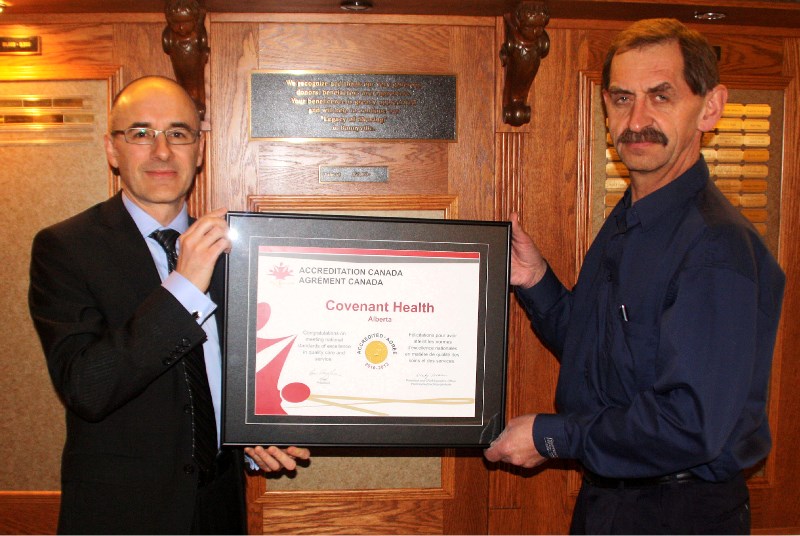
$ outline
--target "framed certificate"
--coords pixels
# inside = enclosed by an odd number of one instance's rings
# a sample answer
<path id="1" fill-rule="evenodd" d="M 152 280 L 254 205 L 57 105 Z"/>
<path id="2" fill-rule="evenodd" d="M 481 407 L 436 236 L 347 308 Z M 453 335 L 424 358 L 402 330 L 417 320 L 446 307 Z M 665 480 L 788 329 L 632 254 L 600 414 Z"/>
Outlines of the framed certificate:
<path id="1" fill-rule="evenodd" d="M 225 445 L 288 445 L 486 447 L 503 429 L 504 417 L 509 281 L 510 223 L 496 222 L 230 212 L 228 218 L 233 244 L 226 266 L 225 343 L 222 440 Z"/>

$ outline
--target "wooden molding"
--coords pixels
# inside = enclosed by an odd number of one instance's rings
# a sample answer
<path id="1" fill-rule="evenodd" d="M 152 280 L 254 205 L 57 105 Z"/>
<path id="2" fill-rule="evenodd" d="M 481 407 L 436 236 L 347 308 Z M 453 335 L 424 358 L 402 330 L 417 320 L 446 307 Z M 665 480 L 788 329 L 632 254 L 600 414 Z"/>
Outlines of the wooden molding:
<path id="1" fill-rule="evenodd" d="M 456 496 L 456 464 L 457 452 L 453 449 L 445 449 L 441 462 L 441 486 L 436 488 L 369 489 L 274 491 L 267 490 L 267 480 L 259 475 L 248 476 L 248 520 L 250 533 L 262 534 L 307 534 L 311 530 L 316 533 L 337 534 L 367 533 L 374 534 L 422 534 L 443 533 L 444 505 Z"/>
<path id="2" fill-rule="evenodd" d="M 61 493 L 57 491 L 0 491 L 0 534 L 56 534 Z"/>
<path id="3" fill-rule="evenodd" d="M 721 75 L 720 80 L 721 83 L 732 89 L 761 90 L 775 90 L 786 91 L 793 78 L 782 76 L 743 76 Z"/>
<path id="4" fill-rule="evenodd" d="M 593 94 L 595 87 L 601 83 L 601 73 L 597 71 L 579 71 L 579 78 L 578 149 L 577 160 L 578 164 L 576 222 L 575 273 L 579 273 L 583 258 L 588 250 L 593 237 L 591 212 L 593 175 L 592 168 L 595 157 L 593 147 L 593 141 L 596 134 L 593 130 Z"/>
<path id="5" fill-rule="evenodd" d="M 524 191 L 525 183 L 523 176 L 524 167 L 523 163 L 527 134 L 521 131 L 508 132 L 502 131 L 496 133 L 495 166 L 495 195 L 494 218 L 498 220 L 506 220 L 513 211 L 522 218 L 526 196 Z M 507 365 L 507 389 L 506 414 L 510 416 L 522 414 L 523 401 L 519 395 L 521 388 L 520 384 L 525 381 L 524 375 L 518 371 L 519 359 L 512 356 L 523 352 L 516 347 L 518 341 L 524 340 L 523 333 L 530 328 L 524 314 L 519 307 L 514 307 L 509 317 L 509 357 Z M 489 482 L 489 508 L 516 509 L 521 507 L 521 497 L 522 489 L 518 469 L 508 464 L 498 464 L 498 470 L 490 471 Z"/>
<path id="6" fill-rule="evenodd" d="M 276 13 L 262 12 L 258 13 L 210 12 L 208 17 L 212 23 L 237 23 L 241 22 L 274 23 L 333 24 L 346 24 L 354 22 L 352 14 L 342 13 Z M 358 15 L 358 24 L 399 25 L 416 25 L 425 24 L 429 25 L 466 26 L 494 26 L 496 18 L 487 16 L 429 15 L 388 14 L 375 14 L 363 13 Z"/>
<path id="7" fill-rule="evenodd" d="M 121 66 L 115 65 L 98 66 L 89 64 L 85 65 L 72 65 L 52 64 L 54 65 L 31 66 L 4 66 L 0 71 L 0 81 L 39 81 L 62 80 L 106 80 L 117 83 L 121 80 Z"/>
<path id="8" fill-rule="evenodd" d="M 249 195 L 248 200 L 248 210 L 255 212 L 285 211 L 294 212 L 311 212 L 318 211 L 329 212 L 350 210 L 384 212 L 407 210 L 432 211 L 443 211 L 444 219 L 456 219 L 458 214 L 458 197 L 451 195 L 414 195 L 368 196 L 343 195 L 307 196 L 255 195 Z"/>

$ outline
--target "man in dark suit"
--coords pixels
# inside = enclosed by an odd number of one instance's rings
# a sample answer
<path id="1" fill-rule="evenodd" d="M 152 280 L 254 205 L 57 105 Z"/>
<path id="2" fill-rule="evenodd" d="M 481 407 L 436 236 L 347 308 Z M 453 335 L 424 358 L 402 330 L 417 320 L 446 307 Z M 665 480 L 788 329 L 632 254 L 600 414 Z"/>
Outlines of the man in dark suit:
<path id="1" fill-rule="evenodd" d="M 204 141 L 199 116 L 190 96 L 174 81 L 159 77 L 146 77 L 127 85 L 114 102 L 110 119 L 112 129 L 105 139 L 108 162 L 121 177 L 122 191 L 110 199 L 38 233 L 33 242 L 29 301 L 31 314 L 43 346 L 51 378 L 66 407 L 67 437 L 62 460 L 62 497 L 59 533 L 245 533 L 244 456 L 240 450 L 218 449 L 221 377 L 220 357 L 222 286 L 220 255 L 231 248 L 224 209 L 213 211 L 193 222 L 187 215 L 185 199 L 203 157 Z M 307 448 L 245 448 L 252 464 L 264 471 L 294 470 L 297 460 L 310 457 Z M 181 233 L 176 259 L 152 232 L 171 228 Z M 210 457 L 201 456 L 202 444 L 209 444 Z M 199 366 L 201 382 L 191 373 Z"/>

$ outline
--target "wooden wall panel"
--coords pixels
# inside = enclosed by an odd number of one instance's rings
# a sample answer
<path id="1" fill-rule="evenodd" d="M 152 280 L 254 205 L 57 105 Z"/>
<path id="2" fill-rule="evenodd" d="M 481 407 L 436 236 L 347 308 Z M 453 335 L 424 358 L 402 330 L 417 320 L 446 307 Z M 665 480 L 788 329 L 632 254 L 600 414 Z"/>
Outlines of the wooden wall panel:
<path id="1" fill-rule="evenodd" d="M 46 64 L 53 65 L 109 65 L 112 61 L 112 26 L 107 24 L 71 24 L 53 25 L 44 24 L 40 25 L 2 25 L 2 36 L 18 37 L 41 36 L 42 54 L 39 56 L 0 56 L 0 66 L 9 67 L 32 67 Z"/>
<path id="2" fill-rule="evenodd" d="M 209 140 L 211 148 L 208 173 L 214 177 L 210 192 L 211 208 L 226 207 L 230 210 L 247 210 L 247 196 L 257 194 L 258 147 L 248 141 L 248 120 L 247 81 L 249 72 L 258 68 L 258 25 L 251 23 L 226 23 L 213 25 L 209 37 L 209 43 L 212 51 L 209 62 L 211 96 L 207 119 L 211 129 Z"/>
<path id="3" fill-rule="evenodd" d="M 259 154 L 257 189 L 259 194 L 279 194 L 394 195 L 406 193 L 448 193 L 448 150 L 463 145 L 438 142 L 407 142 L 353 141 L 336 143 L 311 141 L 299 145 L 277 142 L 257 142 Z M 266 23 L 261 25 L 259 33 L 259 69 L 274 70 L 318 70 L 339 72 L 415 74 L 419 73 L 464 74 L 450 66 L 451 34 L 456 31 L 444 26 L 415 25 L 319 24 Z M 381 165 L 389 167 L 390 180 L 386 183 L 319 183 L 318 166 L 333 163 L 338 166 Z M 493 77 L 489 68 L 484 76 Z M 459 113 L 459 124 L 466 114 Z"/>
<path id="4" fill-rule="evenodd" d="M 501 132 L 496 135 L 497 145 L 495 151 L 496 168 L 495 219 L 500 220 L 507 219 L 512 212 L 523 213 L 525 203 L 525 184 L 522 161 L 525 136 L 520 132 Z M 494 533 L 494 524 L 501 523 L 509 532 L 519 532 L 521 498 L 519 473 L 512 465 L 500 463 L 495 466 L 498 470 L 491 471 L 488 506 L 495 514 L 490 517 L 489 533 Z M 508 337 L 510 353 L 507 366 L 507 378 L 506 413 L 508 417 L 522 414 L 522 393 L 525 376 L 520 369 L 525 365 L 519 357 L 511 358 L 511 352 L 515 356 L 519 356 L 518 345 L 529 330 L 528 324 L 519 307 L 514 304 L 509 315 Z M 502 95 L 502 90 L 496 94 Z"/>
<path id="5" fill-rule="evenodd" d="M 520 169 L 523 197 L 520 215 L 522 224 L 532 235 L 555 270 L 568 285 L 577 276 L 574 249 L 576 235 L 578 116 L 578 84 L 575 68 L 582 53 L 582 32 L 576 30 L 550 31 L 551 51 L 541 64 L 529 97 L 533 115 L 531 123 L 522 128 Z M 533 469 L 499 467 L 496 471 L 513 475 L 514 485 L 499 486 L 500 475 L 492 474 L 493 492 L 513 493 L 517 496 L 493 497 L 490 507 L 490 532 L 498 534 L 529 533 L 567 533 L 573 498 L 570 492 L 568 464 L 548 462 L 545 466 Z M 509 380 L 509 397 L 512 402 L 508 418 L 521 414 L 554 411 L 553 400 L 558 368 L 557 362 L 534 335 L 521 307 L 512 299 L 512 326 L 519 326 L 509 334 L 509 369 L 514 371 Z"/>
<path id="6" fill-rule="evenodd" d="M 800 488 L 796 485 L 800 477 L 800 464 L 797 459 L 797 446 L 800 441 L 800 395 L 797 388 L 800 383 L 800 366 L 798 342 L 800 337 L 800 246 L 796 238 L 800 225 L 800 103 L 800 38 L 783 40 L 783 75 L 793 79 L 786 90 L 784 117 L 784 151 L 780 238 L 778 260 L 786 272 L 787 278 L 782 315 L 774 361 L 770 397 L 770 423 L 773 436 L 773 450 L 768 459 L 764 477 L 751 480 L 751 496 L 754 533 L 769 534 L 800 534 Z"/>
<path id="7" fill-rule="evenodd" d="M 407 489 L 316 491 L 279 492 L 267 490 L 263 478 L 255 477 L 248 478 L 249 533 L 255 534 L 482 534 L 487 532 L 487 512 L 485 506 L 486 475 L 479 452 L 467 450 L 449 451 L 442 460 L 441 487 L 424 489 L 414 488 Z"/>
<path id="8" fill-rule="evenodd" d="M 161 35 L 166 23 L 118 23 L 113 25 L 113 63 L 123 67 L 124 77 L 124 84 L 146 75 L 159 75 L 174 79 L 171 63 L 169 58 L 163 51 L 161 44 Z"/>
<path id="9" fill-rule="evenodd" d="M 60 492 L 54 491 L 35 491 L 31 492 L 0 492 L 0 534 L 55 534 L 56 530 L 60 500 Z"/>
<path id="10" fill-rule="evenodd" d="M 376 501 L 372 499 L 355 498 L 351 500 L 339 501 L 332 501 L 328 498 L 300 500 L 287 497 L 287 500 L 273 501 L 268 508 L 263 509 L 263 524 L 265 533 L 276 534 L 434 534 L 441 533 L 443 520 L 442 502 L 434 500 L 394 501 Z"/>
<path id="11" fill-rule="evenodd" d="M 275 142 L 261 144 L 258 148 L 258 169 L 263 171 L 258 175 L 257 190 L 261 195 L 271 195 L 291 193 L 314 193 L 318 195 L 355 195 L 364 193 L 366 189 L 363 183 L 354 182 L 348 183 L 319 183 L 319 166 L 384 166 L 390 168 L 389 182 L 369 184 L 369 195 L 399 195 L 411 192 L 418 194 L 441 194 L 447 192 L 448 166 L 448 143 L 420 143 L 408 142 L 392 143 L 375 141 L 370 142 L 308 143 L 298 144 Z"/>
<path id="12" fill-rule="evenodd" d="M 749 74 L 761 76 L 781 76 L 783 72 L 782 58 L 783 54 L 783 39 L 766 35 L 752 34 L 746 31 L 738 32 L 731 31 L 719 32 L 712 31 L 706 25 L 689 25 L 694 29 L 704 33 L 711 44 L 720 49 L 719 62 L 720 73 L 745 76 Z M 609 46 L 616 33 L 626 27 L 625 23 L 612 22 L 603 25 L 603 29 L 590 29 L 585 31 L 583 39 L 587 55 L 582 64 L 600 73 Z"/>
<path id="13" fill-rule="evenodd" d="M 494 83 L 495 57 L 494 48 L 495 36 L 493 28 L 452 27 L 449 43 L 451 54 L 449 70 L 458 74 L 459 79 L 457 100 L 458 104 L 458 143 L 448 145 L 449 159 L 448 165 L 449 191 L 458 195 L 461 209 L 459 217 L 463 219 L 492 220 L 494 216 L 494 206 L 496 194 L 494 176 L 495 172 L 494 141 L 492 125 L 494 125 L 494 100 L 490 98 Z M 486 61 L 487 55 L 492 61 Z"/>
<path id="14" fill-rule="evenodd" d="M 339 71 L 396 73 L 425 72 L 439 73 L 449 65 L 451 28 L 444 26 L 418 25 L 339 24 L 269 23 L 262 26 L 259 43 L 260 69 L 291 69 L 329 70 L 333 67 Z"/>

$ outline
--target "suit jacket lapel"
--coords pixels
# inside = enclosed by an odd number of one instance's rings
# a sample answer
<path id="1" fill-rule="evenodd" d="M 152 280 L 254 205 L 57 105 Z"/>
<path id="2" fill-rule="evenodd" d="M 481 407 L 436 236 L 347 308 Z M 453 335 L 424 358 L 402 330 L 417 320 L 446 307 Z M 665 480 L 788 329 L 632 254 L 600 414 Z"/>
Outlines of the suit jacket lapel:
<path id="1" fill-rule="evenodd" d="M 150 251 L 138 228 L 122 202 L 121 191 L 104 203 L 101 209 L 101 225 L 98 229 L 112 257 L 112 261 L 119 273 L 124 275 L 120 279 L 136 289 L 137 293 L 150 293 L 161 281 Z"/>
<path id="2" fill-rule="evenodd" d="M 225 331 L 224 326 L 226 300 L 225 275 L 226 271 L 227 255 L 223 253 L 217 260 L 212 276 L 208 292 L 211 300 L 218 305 L 215 311 L 215 316 L 220 344 L 223 352 L 225 347 L 224 340 Z M 196 218 L 189 217 L 189 225 L 195 222 Z"/>
<path id="3" fill-rule="evenodd" d="M 225 309 L 227 305 L 225 283 L 225 278 L 227 259 L 227 255 L 223 253 L 217 261 L 211 280 L 209 291 L 211 298 L 217 305 L 215 313 L 218 332 L 221 347 L 224 353 L 225 343 L 225 332 L 224 328 L 225 314 Z"/>
<path id="4" fill-rule="evenodd" d="M 122 202 L 121 191 L 102 205 L 100 223 L 98 232 L 111 253 L 112 261 L 119 273 L 124 275 L 124 280 L 139 294 L 149 294 L 153 288 L 162 283 L 149 249 L 138 228 Z M 225 273 L 225 265 L 226 255 L 222 254 L 216 263 L 209 289 L 209 296 L 218 305 L 215 313 L 219 339 L 223 350 L 224 347 Z M 189 218 L 190 225 L 194 222 L 195 218 Z"/>

